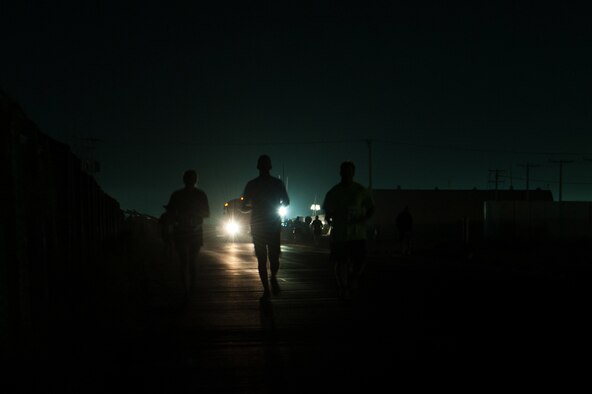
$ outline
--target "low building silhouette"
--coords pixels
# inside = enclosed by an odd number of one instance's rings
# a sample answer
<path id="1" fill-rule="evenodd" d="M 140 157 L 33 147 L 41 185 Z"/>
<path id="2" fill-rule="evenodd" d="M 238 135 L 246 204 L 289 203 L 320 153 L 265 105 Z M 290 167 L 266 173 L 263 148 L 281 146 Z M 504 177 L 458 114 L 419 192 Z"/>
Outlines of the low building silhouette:
<path id="1" fill-rule="evenodd" d="M 376 189 L 372 191 L 376 206 L 376 212 L 371 221 L 372 237 L 378 245 L 386 245 L 397 240 L 397 232 L 395 222 L 397 215 L 407 205 L 413 217 L 413 243 L 416 248 L 427 248 L 441 245 L 462 244 L 478 242 L 484 239 L 484 228 L 487 202 L 553 202 L 552 192 L 548 190 L 483 190 L 473 189 L 461 190 L 439 189 Z"/>

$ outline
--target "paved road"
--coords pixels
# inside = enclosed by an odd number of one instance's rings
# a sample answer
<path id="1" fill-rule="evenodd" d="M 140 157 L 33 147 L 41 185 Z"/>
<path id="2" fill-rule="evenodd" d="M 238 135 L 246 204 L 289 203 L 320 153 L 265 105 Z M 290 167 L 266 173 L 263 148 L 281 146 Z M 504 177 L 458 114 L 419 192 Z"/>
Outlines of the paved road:
<path id="1" fill-rule="evenodd" d="M 401 366 L 420 365 L 427 375 L 438 369 L 466 373 L 472 368 L 493 372 L 511 365 L 545 365 L 569 362 L 575 353 L 584 353 L 591 348 L 588 333 L 590 325 L 581 312 L 591 298 L 588 269 L 581 269 L 577 275 L 543 266 L 487 263 L 421 255 L 407 257 L 381 254 L 370 254 L 361 288 L 352 302 L 344 303 L 338 299 L 327 250 L 301 245 L 284 245 L 280 273 L 281 292 L 267 305 L 259 304 L 261 289 L 251 243 L 208 242 L 200 254 L 196 290 L 184 304 L 173 261 L 163 257 L 158 244 L 143 244 L 133 272 L 127 274 L 136 287 L 118 302 L 126 313 L 100 328 L 81 332 L 74 358 L 56 363 L 49 380 L 64 391 L 87 392 L 151 392 L 198 391 L 204 393 L 271 393 L 314 392 L 366 392 L 379 390 L 380 385 L 403 380 Z"/>
<path id="2" fill-rule="evenodd" d="M 200 253 L 197 286 L 185 305 L 174 262 L 164 257 L 158 244 L 150 243 L 141 245 L 134 270 L 123 275 L 133 283 L 132 290 L 110 307 L 109 311 L 121 309 L 115 320 L 103 319 L 102 327 L 80 331 L 74 357 L 65 361 L 56 359 L 49 380 L 64 391 L 108 392 L 115 387 L 135 392 L 168 392 L 188 389 L 208 393 L 226 392 L 247 393 L 297 392 L 310 391 L 311 387 L 328 392 L 357 392 L 390 378 L 397 363 L 424 359 L 435 360 L 447 357 L 455 352 L 455 335 L 440 330 L 440 323 L 417 308 L 423 290 L 411 285 L 411 270 L 408 277 L 396 279 L 409 263 L 388 259 L 370 258 L 361 288 L 354 299 L 346 304 L 338 298 L 327 249 L 301 245 L 283 245 L 279 277 L 281 292 L 267 305 L 258 302 L 262 291 L 256 268 L 256 261 L 251 243 L 208 242 Z"/>
<path id="3" fill-rule="evenodd" d="M 186 305 L 182 306 L 177 277 L 168 262 L 151 267 L 149 285 L 151 302 L 140 351 L 134 350 L 132 374 L 159 376 L 158 381 L 166 381 L 165 376 L 173 376 L 191 387 L 203 388 L 207 391 L 250 392 L 295 392 L 310 386 L 356 392 L 359 385 L 366 385 L 391 374 L 392 361 L 413 360 L 424 355 L 441 356 L 454 350 L 455 338 L 437 332 L 438 322 L 424 320 L 421 311 L 396 306 L 403 302 L 387 276 L 395 272 L 389 269 L 389 261 L 371 260 L 366 271 L 366 282 L 353 301 L 346 303 L 338 299 L 327 250 L 301 245 L 283 245 L 282 263 L 279 276 L 281 291 L 267 306 L 258 301 L 262 291 L 256 268 L 256 263 L 251 243 L 218 243 L 204 248 L 200 254 L 199 273 L 195 291 Z"/>

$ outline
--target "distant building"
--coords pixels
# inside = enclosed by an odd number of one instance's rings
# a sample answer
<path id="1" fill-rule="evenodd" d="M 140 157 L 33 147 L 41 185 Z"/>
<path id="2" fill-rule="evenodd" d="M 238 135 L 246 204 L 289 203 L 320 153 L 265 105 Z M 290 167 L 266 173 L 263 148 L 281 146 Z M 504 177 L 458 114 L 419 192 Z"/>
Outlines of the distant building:
<path id="1" fill-rule="evenodd" d="M 416 246 L 434 246 L 439 244 L 462 243 L 477 241 L 483 239 L 485 201 L 538 201 L 553 202 L 552 192 L 548 190 L 485 190 L 413 189 L 407 190 L 399 189 L 376 189 L 372 191 L 376 206 L 376 211 L 371 223 L 375 239 L 380 242 L 387 243 L 396 240 L 398 235 L 395 224 L 396 215 L 407 205 L 413 217 L 413 241 Z"/>
<path id="2" fill-rule="evenodd" d="M 484 234 L 484 240 L 495 241 L 544 244 L 556 242 L 568 242 L 589 245 L 592 238 L 592 201 L 529 201 L 490 201 L 485 203 Z"/>

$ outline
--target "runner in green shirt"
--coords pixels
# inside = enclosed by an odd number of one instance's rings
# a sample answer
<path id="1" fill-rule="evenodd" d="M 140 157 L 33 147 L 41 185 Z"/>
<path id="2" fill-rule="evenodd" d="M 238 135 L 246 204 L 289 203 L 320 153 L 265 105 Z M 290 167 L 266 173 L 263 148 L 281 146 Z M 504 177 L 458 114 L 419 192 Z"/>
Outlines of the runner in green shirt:
<path id="1" fill-rule="evenodd" d="M 355 172 L 354 162 L 346 161 L 341 164 L 340 169 L 341 182 L 332 187 L 326 194 L 323 204 L 326 219 L 331 225 L 331 258 L 334 264 L 336 279 L 341 299 L 349 299 L 353 291 L 357 289 L 359 278 L 363 271 L 366 257 L 367 221 L 374 213 L 374 202 L 369 190 L 353 180 Z"/>

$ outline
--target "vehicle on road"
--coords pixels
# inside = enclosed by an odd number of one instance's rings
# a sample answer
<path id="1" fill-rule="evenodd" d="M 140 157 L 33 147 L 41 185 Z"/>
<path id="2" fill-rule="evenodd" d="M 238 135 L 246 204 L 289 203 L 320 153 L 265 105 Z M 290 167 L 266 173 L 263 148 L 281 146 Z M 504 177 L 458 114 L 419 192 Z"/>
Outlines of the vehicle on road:
<path id="1" fill-rule="evenodd" d="M 250 241 L 250 212 L 245 212 L 241 210 L 243 197 L 233 199 L 229 200 L 224 203 L 221 227 L 222 235 L 227 241 L 236 242 L 241 242 Z"/>

